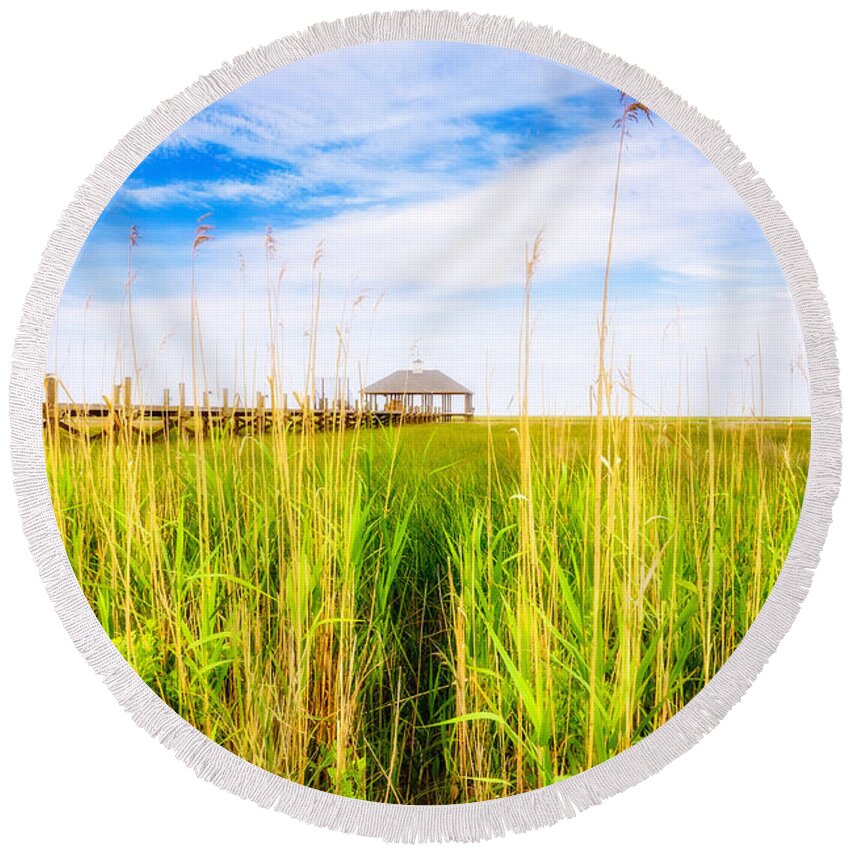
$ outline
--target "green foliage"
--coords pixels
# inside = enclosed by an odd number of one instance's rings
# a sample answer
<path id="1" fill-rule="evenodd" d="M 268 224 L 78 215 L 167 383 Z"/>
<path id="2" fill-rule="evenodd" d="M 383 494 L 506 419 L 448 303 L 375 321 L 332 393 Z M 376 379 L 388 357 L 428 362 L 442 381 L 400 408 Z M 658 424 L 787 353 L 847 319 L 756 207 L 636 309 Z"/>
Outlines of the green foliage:
<path id="1" fill-rule="evenodd" d="M 272 772 L 340 794 L 388 802 L 433 803 L 487 799 L 534 788 L 579 771 L 622 750 L 670 718 L 707 682 L 736 646 L 770 591 L 793 535 L 805 485 L 809 438 L 808 422 L 611 418 L 605 421 L 601 527 L 594 529 L 594 422 L 586 419 L 529 420 L 526 432 L 510 420 L 321 434 L 274 433 L 241 439 L 225 433 L 156 442 L 130 437 L 47 441 L 47 465 L 60 530 L 84 592 L 114 643 L 161 697 L 217 742 Z M 601 584 L 593 586 L 594 532 L 600 540 Z M 598 647 L 597 668 L 591 685 L 591 648 Z M 589 724 L 591 686 L 596 721 Z"/>

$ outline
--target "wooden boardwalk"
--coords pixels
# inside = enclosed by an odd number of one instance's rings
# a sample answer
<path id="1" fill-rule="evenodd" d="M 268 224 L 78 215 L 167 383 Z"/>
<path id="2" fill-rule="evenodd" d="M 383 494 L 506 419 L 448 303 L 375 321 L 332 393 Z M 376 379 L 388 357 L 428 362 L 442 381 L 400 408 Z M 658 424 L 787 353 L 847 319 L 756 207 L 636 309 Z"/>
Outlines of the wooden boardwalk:
<path id="1" fill-rule="evenodd" d="M 342 402 L 335 404 L 322 397 L 313 403 L 289 409 L 285 395 L 281 406 L 267 406 L 265 396 L 258 393 L 254 407 L 243 406 L 237 397 L 234 405 L 228 405 L 228 390 L 222 391 L 222 405 L 211 405 L 208 393 L 204 393 L 202 403 L 186 403 L 185 389 L 181 384 L 178 404 L 172 404 L 168 390 L 164 391 L 162 405 L 141 405 L 132 402 L 132 385 L 129 378 L 115 387 L 111 401 L 105 398 L 103 404 L 89 405 L 58 401 L 58 380 L 49 374 L 45 381 L 46 399 L 41 409 L 44 431 L 57 434 L 61 431 L 90 439 L 100 439 L 110 434 L 128 432 L 152 439 L 181 435 L 206 434 L 215 429 L 237 435 L 266 433 L 276 429 L 295 431 L 336 431 L 341 429 L 370 428 L 393 425 L 447 422 L 455 418 L 469 418 L 465 415 L 413 409 L 393 409 L 375 410 L 360 404 L 352 406 Z"/>

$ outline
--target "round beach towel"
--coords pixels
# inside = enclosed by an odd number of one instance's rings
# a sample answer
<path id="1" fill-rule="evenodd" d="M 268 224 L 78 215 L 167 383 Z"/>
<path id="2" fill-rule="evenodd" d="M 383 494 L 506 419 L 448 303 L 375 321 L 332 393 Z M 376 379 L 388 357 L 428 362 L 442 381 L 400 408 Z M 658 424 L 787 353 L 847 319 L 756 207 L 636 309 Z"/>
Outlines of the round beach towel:
<path id="1" fill-rule="evenodd" d="M 241 57 L 162 106 L 124 139 L 83 188 L 52 240 L 28 302 L 13 380 L 14 451 L 23 513 L 47 586 L 74 640 L 134 717 L 202 775 L 233 792 L 313 822 L 399 840 L 477 838 L 552 822 L 639 781 L 696 742 L 741 695 L 785 630 L 807 588 L 833 494 L 836 379 L 831 333 L 805 252 L 777 203 L 721 131 L 644 73 L 573 39 L 495 18 L 407 12 L 324 25 Z"/>

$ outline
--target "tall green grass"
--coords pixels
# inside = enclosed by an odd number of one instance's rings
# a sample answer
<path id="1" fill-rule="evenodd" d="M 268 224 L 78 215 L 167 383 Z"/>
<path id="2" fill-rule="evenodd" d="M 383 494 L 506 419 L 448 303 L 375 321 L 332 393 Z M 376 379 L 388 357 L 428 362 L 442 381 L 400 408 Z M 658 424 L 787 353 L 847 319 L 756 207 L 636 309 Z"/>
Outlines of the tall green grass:
<path id="1" fill-rule="evenodd" d="M 219 743 L 268 770 L 315 787 L 371 800 L 425 803 L 481 800 L 538 787 L 583 769 L 620 751 L 664 722 L 697 692 L 730 654 L 762 605 L 791 543 L 805 484 L 809 430 L 808 421 L 649 419 L 628 416 L 606 419 L 599 584 L 594 581 L 594 444 L 597 437 L 594 419 L 517 419 L 329 433 L 274 432 L 260 437 L 213 433 L 199 445 L 195 438 L 150 442 L 128 432 L 98 441 L 64 436 L 46 442 L 47 465 L 60 529 L 82 587 L 109 635 L 150 686 L 187 719 Z M 598 646 L 595 701 L 590 700 L 592 644 Z"/>

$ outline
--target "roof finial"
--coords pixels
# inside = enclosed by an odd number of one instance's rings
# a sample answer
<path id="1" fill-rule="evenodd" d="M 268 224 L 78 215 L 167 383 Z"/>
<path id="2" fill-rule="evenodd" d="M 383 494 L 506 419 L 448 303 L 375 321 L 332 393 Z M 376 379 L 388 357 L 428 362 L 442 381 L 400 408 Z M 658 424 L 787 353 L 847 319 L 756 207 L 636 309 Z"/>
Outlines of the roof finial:
<path id="1" fill-rule="evenodd" d="M 415 374 L 422 374 L 424 364 L 420 356 L 420 348 L 419 344 L 420 340 L 418 339 L 410 346 L 410 353 L 413 358 L 411 366 L 411 371 Z"/>

